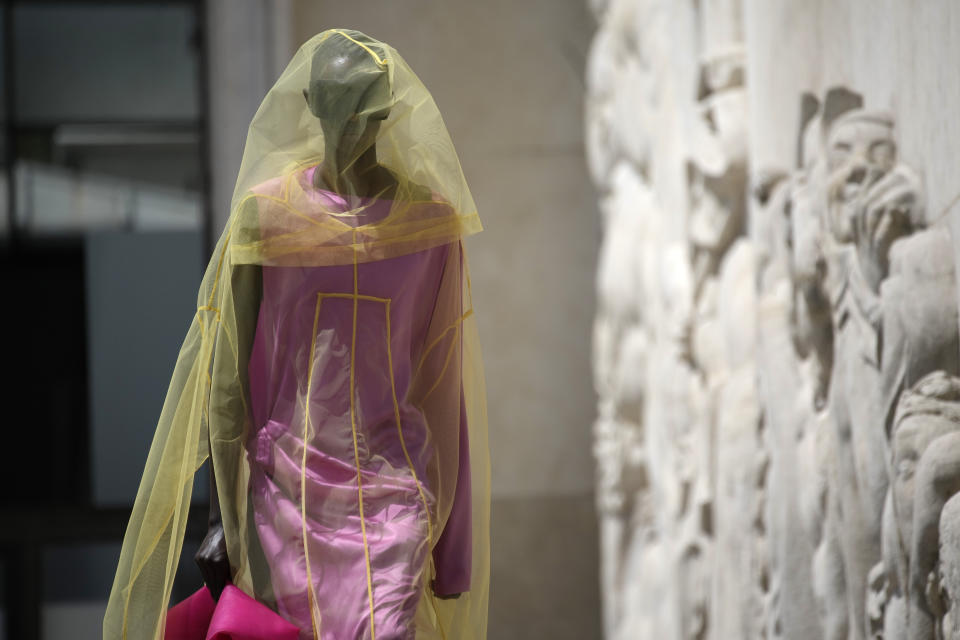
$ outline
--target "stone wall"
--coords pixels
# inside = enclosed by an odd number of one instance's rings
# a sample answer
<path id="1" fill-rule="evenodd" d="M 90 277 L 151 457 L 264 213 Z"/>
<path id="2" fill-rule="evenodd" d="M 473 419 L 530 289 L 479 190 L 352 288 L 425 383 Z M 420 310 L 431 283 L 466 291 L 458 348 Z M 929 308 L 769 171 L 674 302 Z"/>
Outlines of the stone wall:
<path id="1" fill-rule="evenodd" d="M 594 330 L 594 377 L 599 399 L 595 427 L 605 637 L 609 638 L 777 638 L 830 640 L 960 638 L 960 497 L 960 375 L 955 228 L 960 230 L 960 117 L 960 5 L 950 0 L 902 2 L 854 0 L 591 0 L 599 25 L 587 64 L 586 141 L 590 171 L 599 191 L 605 232 L 597 272 L 598 307 Z"/>

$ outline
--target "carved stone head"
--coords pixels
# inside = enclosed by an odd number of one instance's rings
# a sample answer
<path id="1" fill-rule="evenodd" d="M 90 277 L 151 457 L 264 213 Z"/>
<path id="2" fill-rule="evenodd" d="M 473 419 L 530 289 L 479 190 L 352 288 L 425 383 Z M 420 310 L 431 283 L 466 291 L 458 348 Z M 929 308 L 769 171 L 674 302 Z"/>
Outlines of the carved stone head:
<path id="1" fill-rule="evenodd" d="M 960 379 L 939 371 L 927 375 L 912 388 L 902 394 L 897 406 L 891 443 L 892 471 L 891 488 L 896 526 L 901 549 L 909 549 L 913 534 L 914 481 L 918 463 L 927 446 L 940 436 L 960 429 Z"/>
<path id="2" fill-rule="evenodd" d="M 889 115 L 860 109 L 855 109 L 838 118 L 829 131 L 826 148 L 830 218 L 833 233 L 840 242 L 853 242 L 853 230 L 857 207 L 865 194 L 878 180 L 896 165 L 896 148 L 893 138 L 893 120 Z"/>
<path id="3" fill-rule="evenodd" d="M 889 249 L 896 240 L 914 231 L 922 222 L 922 199 L 919 179 L 904 165 L 898 164 L 896 146 L 893 135 L 894 125 L 892 117 L 884 113 L 857 109 L 844 114 L 833 123 L 827 139 L 828 207 L 831 232 L 837 241 L 855 243 L 862 272 L 872 289 L 877 291 L 889 268 Z"/>

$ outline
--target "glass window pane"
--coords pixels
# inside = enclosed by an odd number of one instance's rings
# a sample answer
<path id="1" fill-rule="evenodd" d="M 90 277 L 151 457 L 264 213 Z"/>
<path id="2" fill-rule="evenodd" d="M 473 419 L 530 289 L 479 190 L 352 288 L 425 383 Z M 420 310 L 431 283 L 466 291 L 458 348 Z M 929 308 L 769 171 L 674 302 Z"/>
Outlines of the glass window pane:
<path id="1" fill-rule="evenodd" d="M 195 26 L 193 8 L 187 5 L 121 5 L 45 4 L 15 6 L 13 15 L 15 24 L 15 87 L 17 120 L 22 123 L 81 121 L 148 121 L 194 120 L 198 113 L 196 80 L 197 62 L 191 43 Z"/>
<path id="2" fill-rule="evenodd" d="M 98 506 L 125 506 L 133 503 L 177 356 L 196 308 L 196 291 L 202 264 L 202 244 L 199 232 L 136 234 L 118 232 L 87 233 L 84 246 L 91 416 L 91 462 L 93 503 Z M 200 476 L 204 482 L 197 498 L 206 502 L 208 489 L 205 476 Z"/>
<path id="3" fill-rule="evenodd" d="M 88 230 L 119 229 L 130 231 L 198 230 L 202 228 L 202 169 L 197 86 L 198 50 L 193 44 L 196 26 L 195 7 L 185 4 L 45 3 L 17 5 L 14 9 L 15 120 L 14 124 L 16 224 L 27 236 L 72 235 Z"/>
<path id="4" fill-rule="evenodd" d="M 94 171 L 78 171 L 63 167 L 30 161 L 21 161 L 16 164 L 17 210 L 17 226 L 30 234 L 58 234 L 108 228 L 125 229 L 133 231 L 199 230 L 201 226 L 201 200 L 198 192 L 181 188 L 152 184 L 144 180 L 122 179 Z"/>
<path id="5" fill-rule="evenodd" d="M 42 551 L 43 585 L 41 623 L 43 640 L 89 639 L 94 640 L 102 637 L 102 621 L 120 550 L 120 543 L 84 544 L 48 547 Z"/>

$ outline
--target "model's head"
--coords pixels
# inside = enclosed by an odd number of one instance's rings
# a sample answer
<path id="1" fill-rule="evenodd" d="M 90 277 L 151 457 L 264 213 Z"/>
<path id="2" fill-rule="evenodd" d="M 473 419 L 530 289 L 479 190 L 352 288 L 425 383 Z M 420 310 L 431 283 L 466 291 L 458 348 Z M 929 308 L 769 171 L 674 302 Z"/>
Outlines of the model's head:
<path id="1" fill-rule="evenodd" d="M 387 54 L 377 42 L 360 32 L 345 30 L 331 30 L 315 49 L 312 58 L 309 85 L 303 92 L 311 113 L 321 121 L 327 150 L 336 149 L 336 158 L 327 158 L 325 162 L 335 161 L 338 172 L 345 171 L 365 151 L 374 145 L 381 124 L 389 115 L 393 100 Z"/>

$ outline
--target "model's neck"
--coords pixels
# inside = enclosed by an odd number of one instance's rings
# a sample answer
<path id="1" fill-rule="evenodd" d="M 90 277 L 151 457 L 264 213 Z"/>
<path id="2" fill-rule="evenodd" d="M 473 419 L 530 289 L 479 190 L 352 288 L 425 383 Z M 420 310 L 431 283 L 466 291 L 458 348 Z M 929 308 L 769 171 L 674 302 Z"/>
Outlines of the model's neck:
<path id="1" fill-rule="evenodd" d="M 314 178 L 315 185 L 319 188 L 328 188 L 342 195 L 352 195 L 371 196 L 375 187 L 377 172 L 379 166 L 375 146 L 368 147 L 359 157 L 352 161 L 340 153 L 335 143 L 328 146 L 325 158 L 333 158 L 334 162 L 325 161 L 320 172 Z"/>

